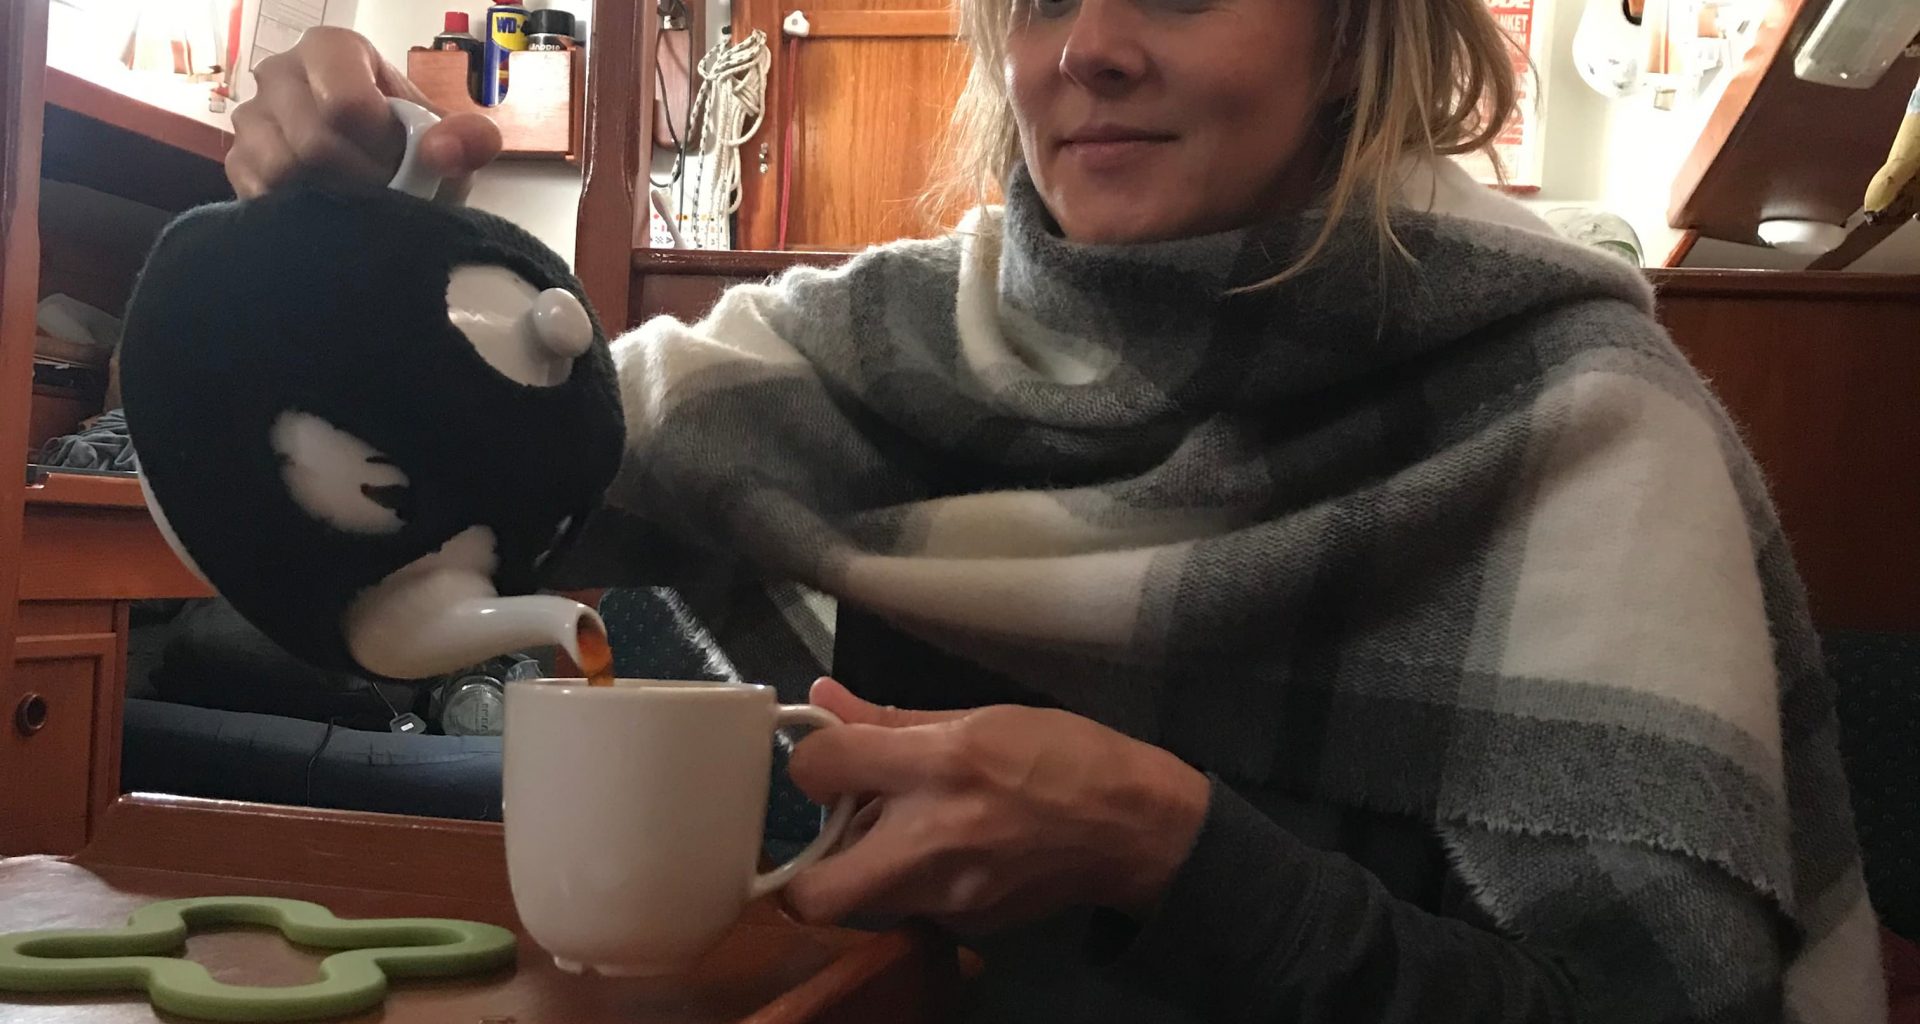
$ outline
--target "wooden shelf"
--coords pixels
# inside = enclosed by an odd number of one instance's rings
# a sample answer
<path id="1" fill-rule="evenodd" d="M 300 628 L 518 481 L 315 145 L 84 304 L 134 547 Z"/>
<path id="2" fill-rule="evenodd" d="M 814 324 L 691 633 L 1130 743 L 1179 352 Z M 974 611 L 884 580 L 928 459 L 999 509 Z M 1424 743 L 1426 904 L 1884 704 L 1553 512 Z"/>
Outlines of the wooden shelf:
<path id="1" fill-rule="evenodd" d="M 1749 244 L 1757 242 L 1756 226 L 1763 220 L 1787 217 L 1841 225 L 1860 207 L 1867 182 L 1884 161 L 1920 70 L 1920 60 L 1900 59 L 1873 88 L 1862 90 L 1838 88 L 1800 80 L 1793 72 L 1793 57 L 1827 5 L 1816 0 L 1770 0 L 1756 38 L 1715 107 L 1672 185 L 1668 218 L 1673 227 L 1696 230 L 1701 236 Z"/>
<path id="2" fill-rule="evenodd" d="M 234 137 L 222 123 L 217 115 L 163 107 L 129 91 L 135 83 L 99 80 L 49 65 L 46 70 L 45 93 L 47 104 L 80 114 L 216 164 L 222 163 Z"/>
<path id="3" fill-rule="evenodd" d="M 502 157 L 571 159 L 577 152 L 581 135 L 585 50 L 514 52 L 508 60 L 512 78 L 502 103 L 489 107 L 475 103 L 467 86 L 468 63 L 465 53 L 414 48 L 407 53 L 407 77 L 444 113 L 478 113 L 496 122 L 503 139 Z"/>
<path id="4" fill-rule="evenodd" d="M 61 472 L 53 470 L 39 483 L 28 486 L 26 500 L 29 505 L 137 509 L 145 510 L 145 502 L 137 478 Z"/>

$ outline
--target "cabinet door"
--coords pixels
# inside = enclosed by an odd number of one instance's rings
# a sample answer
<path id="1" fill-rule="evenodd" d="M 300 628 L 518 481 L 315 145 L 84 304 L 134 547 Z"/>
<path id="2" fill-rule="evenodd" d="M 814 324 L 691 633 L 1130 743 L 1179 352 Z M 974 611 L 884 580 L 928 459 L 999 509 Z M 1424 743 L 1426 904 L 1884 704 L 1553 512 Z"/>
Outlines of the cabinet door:
<path id="1" fill-rule="evenodd" d="M 959 211 L 938 211 L 935 224 L 923 217 L 916 200 L 924 188 L 969 65 L 966 49 L 956 38 L 956 19 L 942 0 L 742 0 L 750 27 L 765 30 L 775 50 L 768 83 L 767 124 L 741 148 L 743 192 L 736 249 L 781 249 L 781 166 L 790 158 L 784 249 L 846 251 L 903 237 L 925 236 L 952 224 Z M 810 21 L 811 33 L 795 42 L 781 35 L 780 22 L 797 7 Z"/>
<path id="2" fill-rule="evenodd" d="M 15 632 L 17 580 L 25 494 L 25 468 L 30 402 L 33 342 L 39 256 L 38 213 L 48 0 L 11 0 L 0 4 L 0 674 L 11 666 Z"/>
<path id="3" fill-rule="evenodd" d="M 0 808 L 0 855 L 76 852 L 86 841 L 90 806 L 95 722 L 95 701 L 105 674 L 112 670 L 117 650 L 113 633 L 20 638 L 16 643 L 13 670 L 0 689 L 0 779 L 10 780 Z"/>

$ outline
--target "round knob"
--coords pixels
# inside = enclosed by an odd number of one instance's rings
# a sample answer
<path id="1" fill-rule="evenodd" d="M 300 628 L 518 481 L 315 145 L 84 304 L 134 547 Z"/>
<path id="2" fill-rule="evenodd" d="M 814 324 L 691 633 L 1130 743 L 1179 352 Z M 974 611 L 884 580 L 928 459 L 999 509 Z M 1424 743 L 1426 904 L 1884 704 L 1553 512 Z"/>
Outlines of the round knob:
<path id="1" fill-rule="evenodd" d="M 590 348 L 594 339 L 591 319 L 579 299 L 566 289 L 556 287 L 540 292 L 527 313 L 537 336 L 553 355 L 569 359 L 580 357 Z"/>
<path id="2" fill-rule="evenodd" d="M 47 701 L 41 694 L 30 692 L 22 697 L 15 709 L 14 720 L 17 729 L 23 736 L 30 736 L 40 731 L 46 724 L 49 712 L 49 706 Z"/>

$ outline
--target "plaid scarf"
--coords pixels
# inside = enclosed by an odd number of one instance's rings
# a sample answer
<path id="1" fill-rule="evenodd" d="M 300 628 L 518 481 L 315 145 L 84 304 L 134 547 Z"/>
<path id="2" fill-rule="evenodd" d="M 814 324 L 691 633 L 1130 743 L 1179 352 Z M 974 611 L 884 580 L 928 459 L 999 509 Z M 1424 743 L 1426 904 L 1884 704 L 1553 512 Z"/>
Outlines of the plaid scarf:
<path id="1" fill-rule="evenodd" d="M 1432 825 L 1485 913 L 1564 962 L 1595 1020 L 1645 1020 L 1648 1007 L 1686 1006 L 1692 1020 L 1880 1021 L 1885 1007 L 1826 677 L 1788 548 L 1757 471 L 1724 413 L 1655 321 L 1644 277 L 1621 261 L 1571 246 L 1446 165 L 1410 173 L 1392 224 L 1413 262 L 1384 258 L 1367 223 L 1340 223 L 1321 257 L 1281 284 L 1243 291 L 1289 265 L 1325 223 L 1313 211 L 1247 231 L 1145 245 L 1089 246 L 1062 240 L 1024 171 L 1011 180 L 1006 207 L 978 210 L 952 237 L 880 246 L 833 270 L 795 269 L 771 284 L 733 288 L 701 324 L 651 321 L 617 343 L 630 453 L 611 500 L 649 527 L 625 562 L 679 582 L 721 563 L 803 584 L 1219 775 L 1337 805 L 1415 816 Z M 753 633 L 783 622 L 813 636 L 772 646 L 821 657 L 817 614 L 763 594 Z"/>

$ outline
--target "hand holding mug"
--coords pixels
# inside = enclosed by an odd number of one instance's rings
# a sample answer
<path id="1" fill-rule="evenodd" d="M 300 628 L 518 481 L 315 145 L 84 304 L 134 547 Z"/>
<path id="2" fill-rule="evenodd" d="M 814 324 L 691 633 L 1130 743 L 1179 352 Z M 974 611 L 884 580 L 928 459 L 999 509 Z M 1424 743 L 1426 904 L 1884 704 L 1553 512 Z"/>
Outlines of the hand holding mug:
<path id="1" fill-rule="evenodd" d="M 804 725 L 830 731 L 840 719 L 812 705 L 780 706 L 768 686 L 622 679 L 612 686 L 588 687 L 583 680 L 542 680 L 510 684 L 506 689 L 503 789 L 507 860 L 514 903 L 528 934 L 566 970 L 616 976 L 679 974 L 722 939 L 748 901 L 780 888 L 837 842 L 853 809 L 851 797 L 838 800 L 815 842 L 792 860 L 767 872 L 757 871 L 770 779 L 774 733 L 784 727 Z"/>

